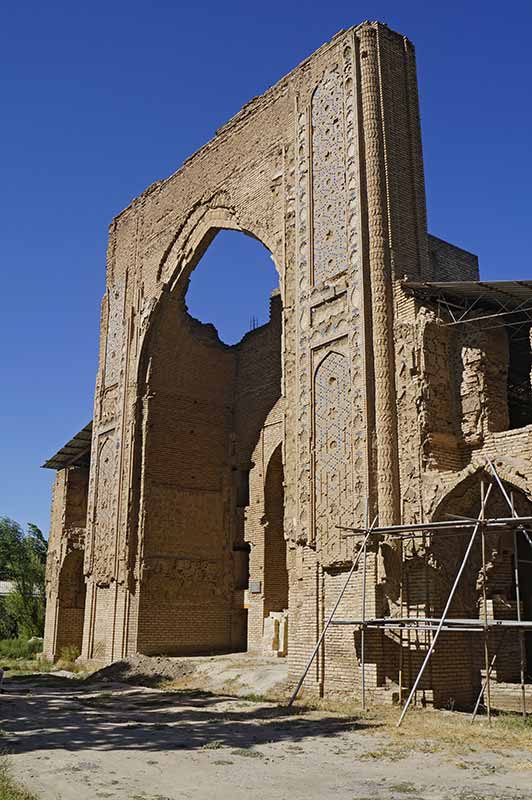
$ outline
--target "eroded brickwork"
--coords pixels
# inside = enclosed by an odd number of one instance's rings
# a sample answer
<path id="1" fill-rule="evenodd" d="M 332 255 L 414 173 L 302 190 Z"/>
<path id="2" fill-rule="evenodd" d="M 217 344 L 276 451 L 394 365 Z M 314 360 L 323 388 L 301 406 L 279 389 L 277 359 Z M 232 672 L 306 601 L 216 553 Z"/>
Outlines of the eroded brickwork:
<path id="1" fill-rule="evenodd" d="M 106 662 L 133 653 L 206 653 L 250 649 L 286 652 L 287 609 L 289 678 L 298 678 L 345 580 L 357 546 L 337 526 L 361 525 L 378 514 L 380 524 L 430 520 L 448 513 L 477 514 L 485 458 L 496 457 L 501 474 L 525 508 L 532 475 L 530 399 L 530 341 L 516 347 L 505 323 L 486 324 L 481 302 L 467 325 L 454 325 L 433 299 L 410 287 L 413 281 L 478 281 L 477 257 L 427 234 L 414 46 L 379 23 L 365 23 L 340 33 L 259 98 L 250 102 L 172 176 L 151 186 L 111 223 L 105 296 L 103 300 L 86 525 L 83 658 Z M 230 348 L 220 341 L 214 328 L 192 319 L 185 308 L 189 277 L 218 230 L 233 229 L 258 238 L 270 251 L 279 274 L 279 291 L 272 296 L 270 321 Z M 392 540 L 373 544 L 342 600 L 339 617 L 438 615 L 461 555 L 462 542 L 435 538 L 399 549 Z M 377 695 L 410 684 L 429 644 L 428 633 L 406 636 L 372 629 L 365 638 L 365 685 Z M 428 702 L 467 704 L 480 681 L 482 653 L 470 634 L 457 644 L 443 639 L 421 688 Z M 331 632 L 304 684 L 308 692 L 358 691 L 361 677 L 361 630 L 341 626 Z M 48 652 L 56 654 L 58 637 L 53 598 L 61 595 L 59 569 L 68 535 L 64 517 L 73 475 L 62 469 L 55 489 L 49 575 Z M 516 612 L 510 554 L 503 543 L 490 540 L 489 614 L 494 617 Z M 452 613 L 478 617 L 484 610 L 477 552 Z M 514 640 L 500 666 L 500 681 L 515 679 Z M 80 561 L 72 559 L 63 584 L 72 588 Z"/>
<path id="2" fill-rule="evenodd" d="M 52 513 L 46 574 L 46 592 L 47 604 L 43 653 L 49 658 L 57 658 L 65 647 L 81 652 L 85 602 L 85 582 L 83 572 L 83 561 L 87 512 L 88 469 L 81 467 L 69 467 L 57 472 L 53 490 Z"/>

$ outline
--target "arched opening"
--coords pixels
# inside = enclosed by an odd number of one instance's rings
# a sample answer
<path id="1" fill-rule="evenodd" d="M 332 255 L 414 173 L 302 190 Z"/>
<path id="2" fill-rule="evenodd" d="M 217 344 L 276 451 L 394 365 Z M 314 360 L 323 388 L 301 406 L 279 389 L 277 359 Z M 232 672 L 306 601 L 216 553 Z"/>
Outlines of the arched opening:
<path id="1" fill-rule="evenodd" d="M 264 613 L 266 617 L 272 612 L 282 612 L 288 609 L 288 578 L 286 562 L 286 543 L 283 531 L 284 503 L 283 468 L 281 446 L 278 446 L 271 458 L 267 470 L 265 484 L 265 524 L 264 565 Z"/>
<path id="2" fill-rule="evenodd" d="M 204 319 L 215 300 L 218 324 L 239 322 L 249 329 L 236 344 L 223 343 L 213 323 L 198 320 L 190 313 L 187 275 L 175 282 L 173 290 L 161 296 L 143 352 L 142 399 L 142 454 L 139 460 L 139 576 L 138 648 L 142 653 L 197 654 L 246 650 L 247 642 L 247 611 L 244 600 L 248 582 L 248 546 L 244 540 L 244 513 L 249 502 L 248 481 L 252 454 L 265 420 L 281 394 L 281 299 L 278 291 L 263 299 L 270 312 L 263 324 L 249 328 L 249 318 L 261 314 L 255 298 L 247 304 L 245 290 L 223 297 L 222 284 L 240 273 L 242 252 L 249 253 L 249 244 L 258 251 L 254 262 L 249 256 L 244 267 L 257 275 L 260 264 L 274 270 L 273 262 L 262 244 L 234 230 L 215 238 L 190 277 L 191 289 L 205 268 L 207 295 L 195 290 L 190 305 Z M 237 327 L 224 329 L 225 339 L 235 339 Z M 212 284 L 209 276 L 221 276 L 221 283 Z M 245 240 L 245 247 L 232 247 L 239 239 Z"/>
<path id="3" fill-rule="evenodd" d="M 85 603 L 86 585 L 83 570 L 84 555 L 82 550 L 76 549 L 68 553 L 64 560 L 60 573 L 58 585 L 57 618 L 55 656 L 60 657 L 68 650 L 69 659 L 81 653 Z"/>
<path id="4" fill-rule="evenodd" d="M 531 376 L 532 360 L 531 337 L 531 326 L 525 325 L 526 336 L 523 332 L 521 328 L 519 335 L 511 335 L 512 328 L 507 328 L 509 348 L 507 379 L 508 413 L 509 419 L 509 429 L 515 429 L 532 424 L 532 389 Z"/>
<path id="5" fill-rule="evenodd" d="M 517 620 L 514 544 L 512 533 L 486 532 L 486 579 L 482 567 L 481 538 L 479 534 L 469 557 L 450 610 L 450 616 L 460 618 L 485 618 L 499 620 Z M 434 686 L 440 686 L 439 691 L 453 697 L 458 705 L 466 705 L 479 689 L 484 662 L 483 634 L 479 633 L 447 633 L 441 635 L 441 642 L 432 664 Z M 424 595 L 429 616 L 438 616 L 442 611 L 467 546 L 469 536 L 439 532 L 431 537 L 429 555 L 424 561 L 430 563 L 424 572 L 424 583 L 418 582 L 418 596 Z M 447 521 L 452 515 L 477 519 L 481 503 L 481 481 L 487 487 L 491 480 L 481 469 L 463 481 L 450 492 L 438 506 L 435 519 Z M 496 654 L 493 675 L 495 681 L 505 683 L 518 682 L 520 674 L 520 646 L 519 635 L 516 631 L 500 629 L 490 632 L 488 641 L 490 658 Z M 522 534 L 518 534 L 519 576 L 523 618 L 531 620 L 532 602 L 530 576 L 525 554 L 527 547 L 532 561 L 532 549 Z M 497 486 L 493 485 L 485 512 L 486 519 L 512 516 L 507 502 Z M 515 486 L 505 482 L 506 490 L 513 498 L 518 515 L 528 516 L 532 515 L 532 505 L 526 495 Z M 527 633 L 525 636 L 528 666 L 527 671 L 531 672 L 531 644 Z"/>
<path id="6" fill-rule="evenodd" d="M 222 230 L 217 234 L 191 275 L 186 297 L 187 310 L 190 315 L 202 322 L 213 324 L 221 341 L 230 345 L 237 344 L 247 332 L 269 322 L 269 299 L 273 291 L 278 288 L 278 275 L 270 253 L 258 240 L 234 230 Z"/>
<path id="7" fill-rule="evenodd" d="M 252 619 L 252 629 L 260 624 L 260 639 L 262 652 L 267 655 L 286 656 L 288 652 L 288 573 L 286 565 L 286 543 L 283 526 L 284 514 L 284 476 L 281 443 L 275 449 L 267 464 L 264 479 L 264 514 L 260 522 L 261 537 L 255 542 L 262 554 L 258 565 L 261 573 L 262 597 L 260 605 L 252 611 L 261 611 L 260 622 L 254 613 Z"/>

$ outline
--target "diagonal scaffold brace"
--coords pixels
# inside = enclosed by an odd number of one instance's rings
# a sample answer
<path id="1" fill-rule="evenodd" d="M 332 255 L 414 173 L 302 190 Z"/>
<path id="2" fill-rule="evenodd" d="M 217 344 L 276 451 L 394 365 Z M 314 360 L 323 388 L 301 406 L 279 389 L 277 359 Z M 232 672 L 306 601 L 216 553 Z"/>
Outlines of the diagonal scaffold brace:
<path id="1" fill-rule="evenodd" d="M 410 692 L 396 727 L 400 727 L 414 697 L 422 677 L 437 643 L 440 634 L 443 628 L 462 575 L 479 531 L 483 523 L 484 513 L 492 488 L 493 484 L 490 484 L 485 495 L 482 499 L 479 515 L 467 546 L 444 609 L 433 638 Z"/>
<path id="2" fill-rule="evenodd" d="M 522 621 L 520 578 L 519 569 L 519 556 L 517 540 L 517 531 L 514 527 L 513 536 L 514 564 L 514 578 L 516 593 L 516 603 L 517 619 L 520 624 Z M 525 673 L 526 653 L 524 635 L 522 628 L 519 632 L 520 656 L 520 675 L 521 697 L 522 715 L 525 720 L 527 716 L 525 680 Z M 513 495 L 509 496 L 493 462 L 488 459 L 488 464 L 494 478 L 509 508 L 513 518 L 519 518 L 514 506 Z M 523 527 L 523 532 L 529 541 L 529 536 Z"/>
<path id="3" fill-rule="evenodd" d="M 288 702 L 288 707 L 291 707 L 297 697 L 305 679 L 320 648 L 327 632 L 334 618 L 336 612 L 345 593 L 361 557 L 366 555 L 366 547 L 377 521 L 376 516 L 371 526 L 366 532 L 361 546 L 355 556 L 350 570 L 348 574 L 334 606 L 320 635 L 310 656 L 303 672 Z"/>

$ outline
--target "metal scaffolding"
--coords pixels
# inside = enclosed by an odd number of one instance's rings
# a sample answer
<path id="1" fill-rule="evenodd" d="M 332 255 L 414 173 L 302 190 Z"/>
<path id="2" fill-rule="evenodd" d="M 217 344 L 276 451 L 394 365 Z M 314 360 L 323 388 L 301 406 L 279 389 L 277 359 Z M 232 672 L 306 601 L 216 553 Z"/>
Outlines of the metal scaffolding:
<path id="1" fill-rule="evenodd" d="M 509 336 L 515 339 L 524 327 L 528 331 L 532 323 L 532 281 L 493 281 L 427 282 L 403 281 L 403 289 L 409 293 L 433 303 L 437 306 L 439 321 L 445 326 L 462 325 L 466 323 L 491 321 L 483 330 L 488 330 L 499 327 L 501 323 L 507 328 Z"/>
<path id="2" fill-rule="evenodd" d="M 503 642 L 509 631 L 518 632 L 520 647 L 520 681 L 522 714 L 526 718 L 525 664 L 526 660 L 524 635 L 526 630 L 532 631 L 532 620 L 522 619 L 519 567 L 518 536 L 522 534 L 532 549 L 532 539 L 526 526 L 532 527 L 532 517 L 518 515 L 515 509 L 513 496 L 508 493 L 492 461 L 488 459 L 487 466 L 492 476 L 487 488 L 482 480 L 480 510 L 477 518 L 454 517 L 448 521 L 406 524 L 377 527 L 377 517 L 369 527 L 367 510 L 364 528 L 337 526 L 345 537 L 360 537 L 362 541 L 353 559 L 351 569 L 289 701 L 289 707 L 294 702 L 331 626 L 356 626 L 361 633 L 360 670 L 361 702 L 364 710 L 366 706 L 365 661 L 365 632 L 369 629 L 398 630 L 400 638 L 399 697 L 401 703 L 403 689 L 402 636 L 405 631 L 429 633 L 430 644 L 401 712 L 397 725 L 400 726 L 415 696 L 424 673 L 429 664 L 441 632 L 483 632 L 485 676 L 472 715 L 473 723 L 484 696 L 488 720 L 491 721 L 491 675 Z M 402 544 L 405 539 L 425 538 L 430 533 L 439 533 L 469 536 L 465 551 L 440 617 L 408 616 L 370 618 L 366 617 L 366 564 L 368 544 L 380 541 L 379 536 L 399 540 L 401 545 L 401 573 L 404 560 Z M 487 611 L 487 587 L 486 534 L 495 532 L 512 536 L 512 542 L 517 613 L 515 619 L 489 619 Z M 482 615 L 477 618 L 457 618 L 449 616 L 452 603 L 474 546 L 480 540 L 482 586 Z M 362 617 L 353 619 L 334 618 L 358 564 L 362 561 Z M 500 490 L 512 516 L 487 519 L 485 511 L 493 489 Z M 490 654 L 490 633 L 503 630 L 503 635 L 494 653 Z M 403 609 L 403 575 L 401 574 L 400 597 L 401 613 Z"/>

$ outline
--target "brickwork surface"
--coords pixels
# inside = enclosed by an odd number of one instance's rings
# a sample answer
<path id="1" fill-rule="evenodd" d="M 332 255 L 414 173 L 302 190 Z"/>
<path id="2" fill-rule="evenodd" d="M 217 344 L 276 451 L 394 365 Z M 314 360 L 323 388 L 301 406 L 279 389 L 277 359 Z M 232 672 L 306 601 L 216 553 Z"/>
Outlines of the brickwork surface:
<path id="1" fill-rule="evenodd" d="M 365 23 L 341 32 L 260 97 L 253 99 L 173 175 L 151 186 L 111 222 L 106 292 L 102 302 L 99 367 L 96 382 L 90 473 L 72 466 L 59 471 L 54 491 L 48 572 L 47 653 L 56 657 L 61 647 L 81 644 L 83 659 L 108 662 L 131 653 L 200 654 L 262 648 L 288 608 L 289 679 L 296 681 L 346 579 L 356 545 L 337 526 L 364 524 L 366 513 L 383 524 L 446 518 L 446 513 L 477 515 L 485 458 L 494 458 L 521 511 L 531 513 L 527 497 L 531 486 L 530 341 L 515 345 L 505 324 L 474 321 L 464 326 L 447 326 L 437 306 L 404 290 L 403 281 L 478 281 L 477 257 L 427 233 L 415 56 L 411 42 L 379 23 Z M 270 321 L 230 347 L 222 343 L 213 327 L 194 320 L 185 308 L 189 277 L 215 235 L 225 228 L 257 237 L 270 251 L 279 274 L 279 291 L 272 295 Z M 339 617 L 440 614 L 465 546 L 461 539 L 442 536 L 399 549 L 387 540 L 369 548 L 364 575 L 360 566 L 342 602 Z M 427 703 L 468 705 L 480 685 L 484 651 L 477 634 L 443 635 L 420 689 Z M 512 547 L 505 541 L 489 538 L 487 586 L 483 586 L 478 552 L 474 553 L 451 614 L 479 617 L 485 593 L 489 616 L 503 619 L 516 612 Z M 368 632 L 365 641 L 365 683 L 377 697 L 410 685 L 429 644 L 428 634 Z M 308 693 L 357 692 L 361 681 L 361 630 L 340 626 L 330 633 L 304 685 Z M 518 647 L 511 633 L 497 668 L 500 681 L 515 681 Z M 532 603 L 529 587 L 522 598 L 526 614 Z M 494 499 L 489 513 L 508 513 Z"/>

